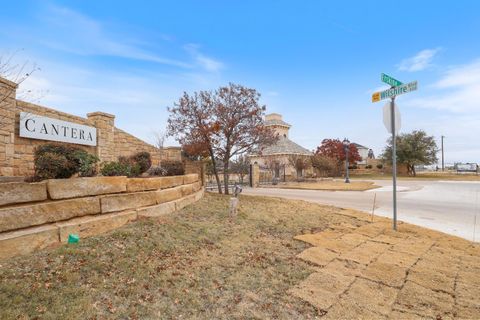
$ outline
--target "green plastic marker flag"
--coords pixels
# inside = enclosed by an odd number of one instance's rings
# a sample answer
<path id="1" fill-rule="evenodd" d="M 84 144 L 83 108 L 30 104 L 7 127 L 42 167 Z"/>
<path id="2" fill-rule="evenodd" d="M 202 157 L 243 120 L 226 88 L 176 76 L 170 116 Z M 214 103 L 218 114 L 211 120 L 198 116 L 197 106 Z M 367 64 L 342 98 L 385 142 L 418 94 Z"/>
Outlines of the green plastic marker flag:
<path id="1" fill-rule="evenodd" d="M 73 234 L 69 234 L 68 239 L 68 243 L 78 243 L 79 241 L 79 235 Z"/>

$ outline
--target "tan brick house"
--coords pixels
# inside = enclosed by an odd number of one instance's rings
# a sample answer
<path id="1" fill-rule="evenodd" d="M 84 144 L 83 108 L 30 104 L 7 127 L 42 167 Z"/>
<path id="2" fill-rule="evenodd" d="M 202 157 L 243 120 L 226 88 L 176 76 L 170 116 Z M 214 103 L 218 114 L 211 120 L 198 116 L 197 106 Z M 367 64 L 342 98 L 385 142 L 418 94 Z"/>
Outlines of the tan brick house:
<path id="1" fill-rule="evenodd" d="M 298 172 L 288 159 L 294 156 L 298 156 L 307 158 L 312 156 L 312 152 L 289 139 L 289 131 L 292 126 L 284 121 L 281 114 L 272 113 L 265 116 L 265 126 L 270 128 L 279 136 L 279 140 L 275 144 L 259 149 L 259 150 L 248 155 L 249 160 L 251 164 L 257 164 L 264 170 L 272 170 L 274 177 L 279 178 L 285 176 L 285 180 L 294 179 L 298 176 L 304 176 L 312 171 L 307 169 L 306 172 Z"/>

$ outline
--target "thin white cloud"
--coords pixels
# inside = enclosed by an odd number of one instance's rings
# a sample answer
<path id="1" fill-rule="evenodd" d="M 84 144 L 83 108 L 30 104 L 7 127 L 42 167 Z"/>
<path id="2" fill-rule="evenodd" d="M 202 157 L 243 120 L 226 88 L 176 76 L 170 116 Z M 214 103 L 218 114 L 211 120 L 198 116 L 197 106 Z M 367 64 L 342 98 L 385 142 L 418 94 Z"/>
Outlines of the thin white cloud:
<path id="1" fill-rule="evenodd" d="M 212 72 L 217 72 L 221 70 L 224 66 L 225 65 L 221 62 L 213 58 L 207 56 L 203 54 L 199 51 L 200 46 L 195 44 L 188 44 L 184 46 L 185 50 L 193 57 L 198 65 L 207 71 Z"/>
<path id="2" fill-rule="evenodd" d="M 431 86 L 432 93 L 425 97 L 408 100 L 409 105 L 417 107 L 431 108 L 439 110 L 445 110 L 458 113 L 471 113 L 480 111 L 480 58 L 468 64 L 460 66 L 454 67 L 447 71 L 443 77 Z"/>
<path id="3" fill-rule="evenodd" d="M 420 71 L 426 69 L 432 65 L 431 63 L 436 54 L 442 49 L 440 48 L 436 48 L 434 49 L 426 49 L 419 52 L 414 56 L 406 59 L 402 60 L 398 66 L 398 71 L 406 71 L 411 72 Z"/>
<path id="4" fill-rule="evenodd" d="M 81 55 L 105 55 L 152 62 L 184 68 L 192 68 L 191 64 L 177 59 L 166 58 L 138 46 L 138 40 L 134 39 L 129 40 L 130 36 L 124 34 L 120 35 L 109 33 L 102 23 L 71 9 L 52 5 L 40 17 L 44 23 L 41 36 L 36 37 L 35 41 L 54 49 Z"/>
<path id="5" fill-rule="evenodd" d="M 475 85 L 480 83 L 480 59 L 478 59 L 469 64 L 452 68 L 447 72 L 445 77 L 444 77 L 433 86 L 441 88 L 448 88 Z"/>

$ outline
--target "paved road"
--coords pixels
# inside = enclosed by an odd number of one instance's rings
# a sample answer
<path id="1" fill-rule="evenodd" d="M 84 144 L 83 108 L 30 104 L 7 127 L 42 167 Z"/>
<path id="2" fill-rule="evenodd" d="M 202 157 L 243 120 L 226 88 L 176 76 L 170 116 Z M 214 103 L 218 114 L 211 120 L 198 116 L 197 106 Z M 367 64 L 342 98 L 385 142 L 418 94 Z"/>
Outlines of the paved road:
<path id="1" fill-rule="evenodd" d="M 407 222 L 452 234 L 471 240 L 480 241 L 480 182 L 446 181 L 400 181 L 398 183 L 398 219 Z M 375 194 L 376 196 L 375 215 L 392 217 L 392 190 L 391 181 L 380 180 L 374 182 L 382 188 L 362 192 L 302 190 L 294 189 L 260 188 L 253 189 L 249 188 L 244 189 L 243 194 L 271 196 L 303 200 L 346 208 L 352 208 L 371 213 Z"/>

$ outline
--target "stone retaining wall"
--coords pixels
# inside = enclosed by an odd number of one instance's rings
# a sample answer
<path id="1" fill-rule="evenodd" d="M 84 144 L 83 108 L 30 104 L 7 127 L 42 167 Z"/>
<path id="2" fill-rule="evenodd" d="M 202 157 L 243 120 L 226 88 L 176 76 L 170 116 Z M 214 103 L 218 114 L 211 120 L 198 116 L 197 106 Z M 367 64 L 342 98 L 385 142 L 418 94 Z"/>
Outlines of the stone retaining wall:
<path id="1" fill-rule="evenodd" d="M 17 84 L 0 77 L 0 176 L 31 176 L 34 172 L 34 151 L 36 147 L 53 141 L 42 140 L 20 137 L 19 133 L 20 113 L 24 112 L 97 128 L 97 146 L 75 145 L 99 157 L 100 161 L 116 161 L 119 156 L 129 156 L 137 152 L 147 151 L 151 154 L 153 164 L 157 165 L 162 161 L 167 160 L 182 161 L 180 147 L 167 147 L 160 149 L 139 139 L 115 126 L 115 116 L 104 112 L 94 112 L 87 114 L 86 118 L 81 117 L 36 104 L 26 102 L 16 99 Z"/>
<path id="2" fill-rule="evenodd" d="M 77 234 L 82 238 L 110 231 L 141 217 L 155 217 L 176 211 L 200 199 L 203 195 L 204 189 L 197 173 L 179 176 L 147 178 L 107 177 L 77 178 L 52 180 L 36 183 L 13 182 L 0 184 L 0 259 L 28 253 L 47 247 L 67 242 L 69 234 Z"/>

